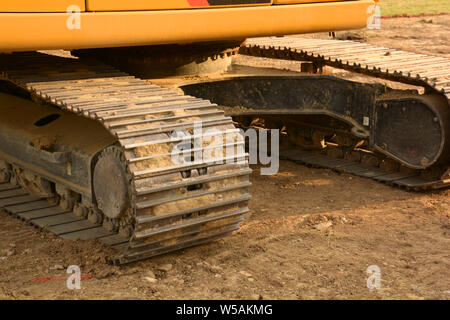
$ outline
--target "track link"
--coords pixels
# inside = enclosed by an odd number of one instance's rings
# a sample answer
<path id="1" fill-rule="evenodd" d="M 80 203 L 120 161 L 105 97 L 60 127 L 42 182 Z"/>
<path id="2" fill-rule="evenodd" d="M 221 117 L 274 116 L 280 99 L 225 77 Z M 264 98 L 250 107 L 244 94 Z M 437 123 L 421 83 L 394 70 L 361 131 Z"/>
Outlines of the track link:
<path id="1" fill-rule="evenodd" d="M 92 223 L 76 215 L 70 210 L 65 210 L 58 205 L 44 198 L 30 194 L 19 186 L 15 186 L 9 183 L 2 183 L 0 186 L 0 207 L 10 214 L 42 230 L 46 230 L 62 238 L 73 240 L 77 239 L 81 240 L 98 239 L 103 243 L 117 249 L 127 244 L 128 239 L 112 232 L 109 232 L 99 224 Z"/>
<path id="2" fill-rule="evenodd" d="M 416 86 L 424 87 L 427 92 L 432 92 L 444 96 L 450 106 L 450 60 L 445 58 L 413 53 L 352 41 L 311 39 L 291 37 L 269 37 L 248 39 L 239 53 L 252 56 L 279 59 L 312 62 L 315 70 L 320 70 L 324 65 L 374 77 Z M 313 166 L 327 168 L 370 178 L 393 185 L 415 190 L 426 190 L 450 187 L 450 166 L 446 163 L 438 169 L 444 173 L 440 179 L 429 179 L 425 170 L 387 172 L 378 168 L 368 168 L 362 164 L 344 159 L 329 159 L 326 155 L 309 152 L 305 150 L 285 150 L 284 158 Z"/>
<path id="3" fill-rule="evenodd" d="M 242 137 L 229 118 L 209 102 L 162 88 L 119 71 L 96 61 L 58 57 L 40 53 L 20 53 L 10 55 L 0 55 L 1 78 L 31 94 L 33 100 L 42 102 L 99 122 L 115 137 L 130 179 L 131 206 L 128 220 L 132 222 L 133 232 L 129 238 L 75 215 L 71 210 L 64 210 L 56 204 L 52 205 L 46 200 L 29 194 L 18 186 L 7 183 L 0 184 L 0 207 L 20 218 L 67 239 L 98 239 L 104 244 L 119 249 L 117 256 L 111 258 L 111 262 L 121 264 L 143 259 L 214 240 L 232 233 L 243 219 L 250 197 L 248 193 L 250 171 Z M 170 159 L 172 146 L 182 139 L 170 137 L 175 130 L 193 131 L 194 125 L 202 124 L 202 138 L 208 137 L 207 128 L 215 128 L 220 133 L 233 135 L 234 139 L 232 145 L 236 152 L 231 158 L 226 156 L 207 158 L 175 164 Z M 202 144 L 185 152 L 207 152 L 208 146 Z"/>
<path id="4" fill-rule="evenodd" d="M 337 172 L 350 174 L 365 178 L 370 178 L 376 181 L 393 186 L 404 188 L 411 191 L 421 191 L 445 188 L 450 186 L 450 179 L 437 181 L 433 179 L 428 179 L 422 176 L 420 170 L 391 171 L 387 171 L 377 167 L 371 167 L 358 162 L 347 159 L 332 158 L 324 154 L 317 153 L 295 149 L 288 148 L 280 150 L 280 157 L 297 163 L 317 168 L 327 168 Z"/>

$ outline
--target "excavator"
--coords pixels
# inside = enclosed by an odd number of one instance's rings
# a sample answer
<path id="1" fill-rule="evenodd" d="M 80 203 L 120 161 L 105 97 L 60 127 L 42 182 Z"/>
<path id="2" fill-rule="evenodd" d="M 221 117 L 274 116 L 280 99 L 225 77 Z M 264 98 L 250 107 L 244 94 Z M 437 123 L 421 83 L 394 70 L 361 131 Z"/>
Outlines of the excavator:
<path id="1" fill-rule="evenodd" d="M 91 0 L 8 0 L 0 2 L 0 208 L 27 223 L 64 239 L 94 240 L 115 250 L 108 263 L 125 264 L 212 241 L 229 235 L 238 229 L 248 210 L 250 180 L 249 154 L 241 128 L 255 128 L 259 130 L 278 129 L 282 132 L 280 157 L 305 164 L 357 175 L 412 190 L 433 190 L 450 186 L 450 61 L 445 58 L 405 52 L 348 40 L 301 38 L 299 34 L 360 29 L 373 22 L 377 4 L 371 0 Z M 301 67 L 296 73 L 232 73 L 231 61 L 237 54 L 298 62 Z M 410 86 L 415 89 L 398 90 L 381 83 L 351 81 L 320 72 L 329 67 Z M 227 136 L 210 147 L 212 135 Z"/>

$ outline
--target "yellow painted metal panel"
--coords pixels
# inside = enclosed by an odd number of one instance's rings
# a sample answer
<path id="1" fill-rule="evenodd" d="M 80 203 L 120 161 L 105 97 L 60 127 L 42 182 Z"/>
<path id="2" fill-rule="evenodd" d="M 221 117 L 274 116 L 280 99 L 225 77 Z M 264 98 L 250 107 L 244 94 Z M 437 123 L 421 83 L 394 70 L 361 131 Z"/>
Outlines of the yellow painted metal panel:
<path id="1" fill-rule="evenodd" d="M 223 3 L 228 1 L 202 0 L 166 0 L 162 1 L 158 0 L 129 0 L 125 1 L 121 0 L 86 0 L 87 10 L 90 11 L 115 11 L 138 10 L 154 10 L 177 9 L 208 8 L 212 6 L 217 7 L 244 6 L 267 5 L 271 5 L 272 1 L 270 0 L 228 0 L 232 5 L 224 5 Z M 253 2 L 261 2 L 259 3 L 251 3 Z"/>
<path id="2" fill-rule="evenodd" d="M 85 11 L 85 0 L 20 0 L 0 0 L 0 12 L 66 12 L 69 7 L 74 5 L 78 7 L 81 11 Z"/>
<path id="3" fill-rule="evenodd" d="M 367 8 L 375 2 L 371 0 L 350 1 L 292 5 L 250 7 L 219 9 L 185 10 L 80 13 L 80 29 L 67 29 L 67 20 L 74 18 L 68 14 L 59 13 L 37 14 L 16 14 L 0 13 L 0 51 L 22 51 L 46 49 L 69 49 L 148 45 L 236 39 L 242 39 L 250 37 L 345 30 L 362 28 L 366 26 L 368 17 Z"/>

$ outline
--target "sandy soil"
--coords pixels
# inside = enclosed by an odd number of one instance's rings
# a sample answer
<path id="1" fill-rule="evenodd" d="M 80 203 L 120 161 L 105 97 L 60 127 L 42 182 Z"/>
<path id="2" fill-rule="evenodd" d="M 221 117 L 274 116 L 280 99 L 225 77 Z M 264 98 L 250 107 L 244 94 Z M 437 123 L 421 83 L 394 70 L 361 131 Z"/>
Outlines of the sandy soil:
<path id="1" fill-rule="evenodd" d="M 381 19 L 381 29 L 361 32 L 366 38 L 369 43 L 392 48 L 426 54 L 428 54 L 450 58 L 450 44 L 449 40 L 450 28 L 450 15 L 443 15 L 441 16 L 435 16 L 412 18 L 386 19 Z"/>
<path id="2" fill-rule="evenodd" d="M 450 254 L 450 190 L 428 194 L 412 193 L 348 175 L 339 175 L 328 170 L 312 169 L 282 160 L 280 172 L 274 176 L 261 176 L 257 167 L 253 174 L 251 213 L 242 227 L 234 236 L 209 244 L 122 267 L 107 266 L 102 262 L 110 252 L 93 242 L 67 242 L 37 231 L 4 213 L 0 213 L 2 221 L 0 250 L 4 256 L 0 260 L 0 298 L 89 299 L 178 299 L 182 298 L 279 299 L 366 299 L 391 298 L 412 299 L 429 298 L 448 299 L 450 295 Z M 56 266 L 67 267 L 72 264 L 79 265 L 84 275 L 93 277 L 82 281 L 82 291 L 69 291 L 65 285 L 65 270 L 51 270 Z M 366 287 L 367 269 L 371 264 L 381 267 L 381 289 L 372 291 Z M 147 281 L 154 273 L 157 282 Z"/>
<path id="3" fill-rule="evenodd" d="M 251 177 L 253 198 L 250 203 L 251 212 L 239 231 L 233 236 L 213 243 L 121 267 L 107 266 L 103 259 L 112 252 L 93 241 L 85 242 L 64 241 L 46 233 L 42 233 L 0 211 L 0 299 L 219 299 L 450 299 L 450 190 L 428 193 L 411 193 L 365 179 L 321 169 L 312 169 L 282 160 L 279 174 L 272 176 L 261 176 L 257 167 Z M 423 22 L 421 18 L 383 20 L 383 30 L 366 32 L 367 42 L 450 57 L 450 44 L 446 40 L 450 26 L 450 16 L 425 17 L 434 23 Z M 70 291 L 65 286 L 66 269 L 70 265 L 79 265 L 84 275 L 81 290 Z M 371 291 L 366 287 L 367 267 L 377 265 L 381 270 L 381 289 Z"/>

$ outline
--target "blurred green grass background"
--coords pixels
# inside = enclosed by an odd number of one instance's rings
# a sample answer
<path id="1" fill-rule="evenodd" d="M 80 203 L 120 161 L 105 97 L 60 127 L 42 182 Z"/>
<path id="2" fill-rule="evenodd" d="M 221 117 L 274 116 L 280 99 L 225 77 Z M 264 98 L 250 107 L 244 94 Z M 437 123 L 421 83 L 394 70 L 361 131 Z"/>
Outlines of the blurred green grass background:
<path id="1" fill-rule="evenodd" d="M 433 13 L 450 12 L 450 0 L 380 0 L 379 2 L 382 16 L 391 16 L 401 14 L 407 14 L 414 15 L 424 13 Z"/>

